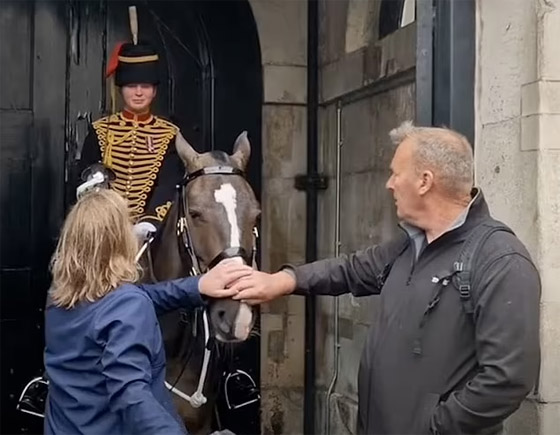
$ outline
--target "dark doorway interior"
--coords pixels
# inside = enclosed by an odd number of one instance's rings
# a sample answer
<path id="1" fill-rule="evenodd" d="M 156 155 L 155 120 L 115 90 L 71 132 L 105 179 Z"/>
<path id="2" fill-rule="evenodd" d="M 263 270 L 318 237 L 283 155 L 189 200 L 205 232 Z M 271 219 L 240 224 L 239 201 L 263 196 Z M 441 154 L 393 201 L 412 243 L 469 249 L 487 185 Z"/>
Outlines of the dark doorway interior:
<path id="1" fill-rule="evenodd" d="M 43 334 L 43 308 L 49 283 L 48 262 L 66 209 L 74 194 L 65 182 L 73 177 L 73 169 L 91 120 L 108 113 L 110 106 L 108 83 L 103 79 L 106 61 L 116 42 L 130 40 L 128 5 L 136 4 L 138 10 L 139 37 L 155 43 L 163 58 L 162 77 L 155 112 L 177 123 L 185 136 L 198 151 L 219 149 L 230 152 L 235 139 L 242 130 L 248 130 L 253 149 L 248 176 L 259 199 L 261 190 L 261 111 L 263 95 L 260 49 L 256 27 L 248 1 L 146 1 L 130 2 L 103 0 L 82 1 L 32 0 L 4 0 L 0 9 L 0 207 L 1 256 L 0 261 L 1 315 L 1 433 L 41 433 L 42 420 L 16 411 L 15 406 L 24 384 L 42 371 Z M 258 403 L 230 413 L 221 403 L 221 423 L 236 433 L 260 433 L 260 420 Z M 233 368 L 243 368 L 260 384 L 260 342 L 254 338 L 235 351 Z"/>

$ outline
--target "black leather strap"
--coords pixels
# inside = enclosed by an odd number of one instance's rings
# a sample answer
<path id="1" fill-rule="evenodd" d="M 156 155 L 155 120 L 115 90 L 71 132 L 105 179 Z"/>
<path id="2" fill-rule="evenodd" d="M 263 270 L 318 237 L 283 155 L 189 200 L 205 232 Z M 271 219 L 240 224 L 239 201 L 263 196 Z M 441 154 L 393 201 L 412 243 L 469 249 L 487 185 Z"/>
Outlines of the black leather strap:
<path id="1" fill-rule="evenodd" d="M 187 184 L 191 181 L 201 176 L 206 175 L 236 175 L 244 177 L 245 173 L 241 170 L 230 166 L 209 166 L 211 167 L 206 167 L 186 175 L 181 182 L 181 186 L 185 186 Z"/>

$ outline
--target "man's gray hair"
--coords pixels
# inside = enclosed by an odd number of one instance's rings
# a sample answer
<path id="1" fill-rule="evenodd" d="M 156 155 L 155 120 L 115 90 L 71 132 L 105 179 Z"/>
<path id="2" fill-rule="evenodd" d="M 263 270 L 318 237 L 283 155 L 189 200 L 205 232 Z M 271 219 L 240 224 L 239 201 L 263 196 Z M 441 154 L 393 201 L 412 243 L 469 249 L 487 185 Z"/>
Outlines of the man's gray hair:
<path id="1" fill-rule="evenodd" d="M 474 161 L 472 148 L 469 142 L 463 135 L 447 128 L 421 127 L 414 126 L 411 121 L 405 121 L 398 127 L 392 130 L 389 134 L 393 144 L 398 145 L 406 139 L 411 138 L 415 143 L 414 157 L 416 169 L 420 172 L 427 169 L 432 171 L 441 182 L 442 187 L 450 194 L 459 196 L 470 192 L 474 182 Z"/>

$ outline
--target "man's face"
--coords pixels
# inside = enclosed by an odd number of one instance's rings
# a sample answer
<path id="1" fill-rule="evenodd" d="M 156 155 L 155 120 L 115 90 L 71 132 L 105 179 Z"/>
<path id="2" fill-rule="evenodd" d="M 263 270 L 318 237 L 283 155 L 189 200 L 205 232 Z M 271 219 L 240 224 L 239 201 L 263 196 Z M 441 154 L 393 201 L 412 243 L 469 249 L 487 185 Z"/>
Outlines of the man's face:
<path id="1" fill-rule="evenodd" d="M 143 113 L 148 112 L 152 102 L 156 95 L 156 86 L 149 84 L 130 84 L 122 87 L 122 94 L 126 109 L 134 113 Z"/>
<path id="2" fill-rule="evenodd" d="M 399 219 L 414 225 L 419 212 L 422 208 L 423 203 L 422 198 L 423 185 L 422 176 L 418 174 L 414 164 L 413 154 L 415 145 L 413 139 L 407 138 L 398 146 L 391 163 L 391 175 L 386 184 L 386 188 L 392 192 L 395 202 L 397 215 Z"/>

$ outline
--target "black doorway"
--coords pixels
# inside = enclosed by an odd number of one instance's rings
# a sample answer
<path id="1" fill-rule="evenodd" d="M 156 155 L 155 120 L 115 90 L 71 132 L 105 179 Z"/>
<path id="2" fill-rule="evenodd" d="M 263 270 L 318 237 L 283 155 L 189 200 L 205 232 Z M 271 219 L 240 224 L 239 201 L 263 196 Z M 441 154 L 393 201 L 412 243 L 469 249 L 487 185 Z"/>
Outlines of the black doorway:
<path id="1" fill-rule="evenodd" d="M 154 112 L 170 119 L 180 126 L 185 137 L 200 151 L 219 149 L 230 152 L 234 140 L 243 129 L 248 131 L 252 146 L 249 179 L 259 199 L 261 191 L 261 112 L 263 96 L 260 50 L 256 25 L 248 1 L 184 1 L 140 0 L 136 2 L 103 0 L 3 0 L 0 12 L 0 207 L 2 211 L 0 220 L 1 360 L 1 433 L 42 433 L 42 420 L 16 411 L 15 406 L 25 383 L 42 372 L 43 334 L 43 307 L 49 282 L 48 263 L 67 205 L 72 202 L 73 192 L 66 187 L 91 121 L 110 111 L 109 89 L 104 74 L 107 59 L 117 41 L 130 40 L 128 5 L 137 5 L 140 38 L 152 40 L 164 59 L 162 70 L 163 78 Z M 236 433 L 260 433 L 259 404 L 229 414 L 222 405 L 221 423 Z M 234 368 L 243 368 L 260 384 L 260 341 L 255 337 L 240 347 L 235 356 Z"/>

